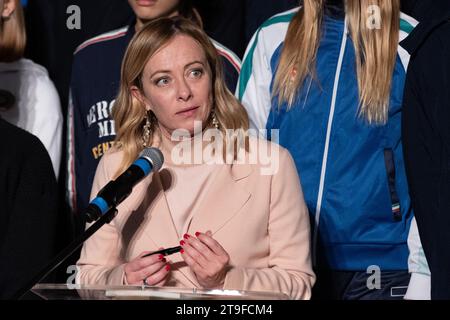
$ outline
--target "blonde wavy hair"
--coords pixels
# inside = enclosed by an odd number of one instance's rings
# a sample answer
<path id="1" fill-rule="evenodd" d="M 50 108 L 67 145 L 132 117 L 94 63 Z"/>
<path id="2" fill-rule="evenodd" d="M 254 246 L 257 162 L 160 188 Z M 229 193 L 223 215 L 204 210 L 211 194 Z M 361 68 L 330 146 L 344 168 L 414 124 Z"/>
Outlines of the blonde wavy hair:
<path id="1" fill-rule="evenodd" d="M 26 34 L 23 10 L 19 0 L 10 0 L 15 2 L 15 11 L 7 18 L 0 18 L 0 62 L 12 62 L 18 60 L 23 57 L 26 44 Z M 3 5 L 0 9 L 3 10 Z"/>
<path id="2" fill-rule="evenodd" d="M 396 60 L 399 37 L 400 11 L 400 0 L 345 0 L 346 17 L 356 53 L 356 66 L 359 95 L 359 116 L 363 117 L 370 123 L 383 124 L 387 122 L 392 79 Z M 324 12 L 325 0 L 304 0 L 304 4 L 294 17 L 289 26 L 274 81 L 273 96 L 278 96 L 278 104 L 287 103 L 288 108 L 292 107 L 300 88 L 304 85 L 307 77 L 316 78 L 315 69 L 315 63 L 321 35 L 321 29 Z M 368 28 L 367 23 L 370 14 L 368 10 L 373 4 L 380 9 L 381 20 L 380 29 Z"/>
<path id="3" fill-rule="evenodd" d="M 178 35 L 185 35 L 194 39 L 204 50 L 211 74 L 212 84 L 212 110 L 213 108 L 223 135 L 226 129 L 242 129 L 246 131 L 249 126 L 248 116 L 243 106 L 227 88 L 223 78 L 222 63 L 216 49 L 208 37 L 200 27 L 191 21 L 181 17 L 165 18 L 157 19 L 147 24 L 135 34 L 127 49 L 122 63 L 120 89 L 112 113 L 115 123 L 116 133 L 115 148 L 124 151 L 123 161 L 117 173 L 124 171 L 136 158 L 143 149 L 142 141 L 144 124 L 146 119 L 146 112 L 145 105 L 133 96 L 131 89 L 134 85 L 143 92 L 141 80 L 144 68 L 148 61 L 158 50 L 162 48 Z M 153 135 L 160 133 L 156 128 L 157 120 L 152 112 L 153 122 L 149 142 L 153 141 Z"/>

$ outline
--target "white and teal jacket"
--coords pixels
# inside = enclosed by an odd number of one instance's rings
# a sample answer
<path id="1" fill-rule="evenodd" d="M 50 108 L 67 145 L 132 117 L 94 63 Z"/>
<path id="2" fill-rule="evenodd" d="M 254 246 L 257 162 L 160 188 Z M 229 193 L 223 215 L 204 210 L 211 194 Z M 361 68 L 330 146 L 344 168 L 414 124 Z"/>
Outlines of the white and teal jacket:
<path id="1" fill-rule="evenodd" d="M 401 140 L 401 110 L 404 84 L 409 55 L 402 47 L 398 46 L 398 55 L 393 76 L 389 115 L 386 125 L 370 125 L 358 115 L 359 96 L 357 83 L 354 46 L 348 33 L 345 19 L 338 19 L 325 15 L 322 28 L 322 35 L 316 61 L 316 80 L 307 79 L 304 88 L 300 88 L 297 98 L 291 109 L 287 110 L 286 105 L 279 105 L 271 95 L 272 83 L 289 23 L 299 8 L 273 16 L 261 26 L 253 37 L 246 51 L 236 94 L 245 106 L 250 118 L 251 127 L 257 129 L 267 129 L 267 138 L 273 140 L 270 130 L 279 129 L 277 136 L 278 142 L 289 150 L 295 161 L 302 184 L 305 200 L 315 224 L 313 241 L 314 249 L 320 240 L 320 255 L 324 254 L 329 267 L 335 270 L 365 271 L 374 265 L 385 271 L 408 269 L 408 252 L 407 241 L 412 214 L 404 167 Z M 418 22 L 402 13 L 400 24 L 400 41 L 405 38 Z"/>
<path id="2" fill-rule="evenodd" d="M 405 298 L 409 300 L 431 300 L 431 274 L 422 245 L 416 221 L 414 217 L 413 217 L 408 238 L 408 247 L 410 252 L 408 260 L 408 269 L 411 274 L 410 280 Z"/>

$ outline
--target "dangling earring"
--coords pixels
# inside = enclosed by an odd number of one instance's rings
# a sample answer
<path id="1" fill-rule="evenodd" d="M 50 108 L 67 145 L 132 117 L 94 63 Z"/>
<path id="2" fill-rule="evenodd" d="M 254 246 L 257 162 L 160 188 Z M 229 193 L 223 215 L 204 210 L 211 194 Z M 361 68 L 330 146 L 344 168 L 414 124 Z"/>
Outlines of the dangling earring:
<path id="1" fill-rule="evenodd" d="M 215 110 L 213 109 L 211 113 L 212 121 L 212 123 L 216 130 L 217 129 L 218 131 L 219 127 L 219 123 L 216 117 Z"/>
<path id="2" fill-rule="evenodd" d="M 146 148 L 148 146 L 148 142 L 150 138 L 151 132 L 151 122 L 149 112 L 148 110 L 146 113 L 145 119 L 146 117 L 146 122 L 143 127 L 143 135 L 142 137 L 143 143 L 142 143 L 144 148 Z"/>

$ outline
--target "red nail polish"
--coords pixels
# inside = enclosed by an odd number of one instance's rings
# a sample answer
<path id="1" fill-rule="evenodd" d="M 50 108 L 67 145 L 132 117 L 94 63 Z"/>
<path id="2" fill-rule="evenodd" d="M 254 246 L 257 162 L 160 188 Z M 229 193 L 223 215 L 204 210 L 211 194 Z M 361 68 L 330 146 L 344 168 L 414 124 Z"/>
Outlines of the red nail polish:
<path id="1" fill-rule="evenodd" d="M 171 268 L 169 264 L 167 264 L 165 268 L 168 272 Z"/>
<path id="2" fill-rule="evenodd" d="M 158 255 L 159 260 L 163 260 L 164 258 L 164 256 L 160 254 L 159 257 Z"/>
<path id="3" fill-rule="evenodd" d="M 201 233 L 197 231 L 195 234 L 196 237 L 198 237 Z"/>
<path id="4" fill-rule="evenodd" d="M 184 234 L 183 238 L 184 236 L 184 239 L 189 239 L 190 236 L 188 234 Z"/>
<path id="5" fill-rule="evenodd" d="M 182 255 L 184 253 L 184 249 L 181 249 L 180 252 Z"/>
<path id="6" fill-rule="evenodd" d="M 182 239 L 180 242 L 181 247 L 182 246 L 186 244 L 185 243 Z"/>

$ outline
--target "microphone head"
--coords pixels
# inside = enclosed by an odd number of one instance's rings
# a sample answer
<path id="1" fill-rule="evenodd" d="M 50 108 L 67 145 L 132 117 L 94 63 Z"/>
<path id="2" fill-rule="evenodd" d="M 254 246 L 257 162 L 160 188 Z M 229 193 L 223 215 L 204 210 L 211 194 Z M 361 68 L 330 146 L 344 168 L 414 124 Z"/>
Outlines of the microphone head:
<path id="1" fill-rule="evenodd" d="M 153 171 L 159 171 L 161 168 L 164 162 L 164 157 L 162 153 L 159 149 L 152 147 L 148 147 L 143 149 L 139 156 L 145 158 L 152 163 L 153 167 Z"/>

